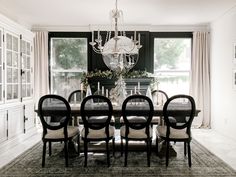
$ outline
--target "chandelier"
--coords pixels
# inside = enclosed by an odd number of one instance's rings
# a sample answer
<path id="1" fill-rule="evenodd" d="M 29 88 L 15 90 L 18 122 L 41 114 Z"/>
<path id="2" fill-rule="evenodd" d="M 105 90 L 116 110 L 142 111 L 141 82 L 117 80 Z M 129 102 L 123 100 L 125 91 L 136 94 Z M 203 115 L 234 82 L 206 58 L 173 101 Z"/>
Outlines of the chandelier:
<path id="1" fill-rule="evenodd" d="M 115 9 L 114 9 L 110 12 L 111 26 L 111 30 L 106 32 L 106 35 L 105 40 L 103 40 L 99 30 L 97 31 L 97 35 L 96 35 L 94 31 L 92 31 L 92 41 L 89 43 L 92 47 L 95 52 L 102 55 L 103 56 L 103 60 L 107 67 L 112 70 L 115 71 L 120 72 L 127 71 L 134 67 L 138 60 L 139 49 L 143 46 L 140 43 L 140 34 L 137 35 L 135 30 L 133 36 L 130 38 L 127 37 L 125 32 L 124 29 L 123 16 L 123 12 L 117 8 L 117 0 L 116 0 Z M 93 36 L 97 36 L 95 40 Z"/>

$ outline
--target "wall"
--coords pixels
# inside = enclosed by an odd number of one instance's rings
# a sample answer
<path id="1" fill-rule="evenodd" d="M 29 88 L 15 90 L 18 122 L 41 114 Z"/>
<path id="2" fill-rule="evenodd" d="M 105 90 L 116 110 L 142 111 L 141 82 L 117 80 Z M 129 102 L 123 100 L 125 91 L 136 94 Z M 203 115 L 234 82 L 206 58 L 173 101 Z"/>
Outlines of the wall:
<path id="1" fill-rule="evenodd" d="M 211 23 L 211 77 L 211 89 L 212 107 L 211 105 L 212 113 L 212 128 L 220 133 L 221 133 L 236 140 L 236 89 L 233 89 L 232 74 L 233 69 L 236 68 L 236 64 L 233 66 L 233 44 L 236 43 L 236 7 L 228 12 Z"/>

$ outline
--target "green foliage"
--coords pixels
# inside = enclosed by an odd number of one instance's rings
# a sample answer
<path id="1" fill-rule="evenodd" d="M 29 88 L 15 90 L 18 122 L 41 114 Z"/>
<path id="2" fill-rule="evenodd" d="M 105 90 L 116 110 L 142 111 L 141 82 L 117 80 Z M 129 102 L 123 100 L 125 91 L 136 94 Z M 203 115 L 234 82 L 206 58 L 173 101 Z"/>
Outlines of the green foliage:
<path id="1" fill-rule="evenodd" d="M 77 38 L 73 39 L 68 38 L 66 39 L 54 39 L 54 46 L 55 52 L 56 64 L 60 67 L 64 69 L 68 69 L 76 67 L 82 68 L 80 67 L 86 67 L 87 63 L 87 50 L 85 50 L 87 47 L 86 40 Z"/>
<path id="2" fill-rule="evenodd" d="M 161 40 L 163 39 L 157 39 L 159 40 L 155 40 L 155 48 L 154 50 L 156 55 L 154 59 L 154 62 L 155 68 L 159 68 L 164 65 L 168 68 L 171 69 L 175 69 L 178 61 L 179 57 L 183 51 L 185 45 L 183 41 L 183 39 L 167 39 Z"/>

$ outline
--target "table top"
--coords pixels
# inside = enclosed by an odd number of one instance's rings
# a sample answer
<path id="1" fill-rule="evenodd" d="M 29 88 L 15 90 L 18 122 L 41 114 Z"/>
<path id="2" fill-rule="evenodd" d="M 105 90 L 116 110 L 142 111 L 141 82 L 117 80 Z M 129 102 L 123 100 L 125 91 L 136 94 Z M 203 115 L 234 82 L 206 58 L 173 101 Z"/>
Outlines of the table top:
<path id="1" fill-rule="evenodd" d="M 63 112 L 63 108 L 59 106 L 49 106 L 45 108 L 44 107 L 44 111 L 50 114 L 57 112 L 57 114 L 60 114 L 60 112 Z M 80 116 L 81 114 L 80 108 L 80 104 L 71 104 L 71 112 L 72 116 Z M 190 112 L 188 110 L 184 110 L 179 107 L 176 107 L 176 109 L 173 108 L 171 111 L 177 116 L 186 115 L 186 112 Z M 120 105 L 114 104 L 113 105 L 113 116 L 121 116 L 122 114 L 122 109 Z M 159 106 L 154 106 L 154 116 L 163 116 L 163 106 L 161 105 Z M 135 108 L 139 107 L 141 108 L 140 111 L 143 111 L 142 106 L 143 105 L 133 105 Z M 200 110 L 197 109 L 195 113 L 195 116 L 197 116 L 200 111 Z M 38 110 L 35 110 L 35 112 L 38 112 Z M 103 110 L 101 109 L 100 111 L 102 112 Z M 90 110 L 93 111 L 93 109 Z M 100 106 L 102 106 L 101 104 Z"/>

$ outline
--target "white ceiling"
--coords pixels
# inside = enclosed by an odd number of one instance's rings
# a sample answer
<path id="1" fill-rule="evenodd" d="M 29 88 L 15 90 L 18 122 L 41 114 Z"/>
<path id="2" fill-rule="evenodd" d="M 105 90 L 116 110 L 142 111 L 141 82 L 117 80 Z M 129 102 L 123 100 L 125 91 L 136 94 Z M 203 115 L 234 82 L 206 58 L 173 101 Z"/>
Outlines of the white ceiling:
<path id="1" fill-rule="evenodd" d="M 29 27 L 48 26 L 82 26 L 102 24 L 109 24 L 109 11 L 115 7 L 115 0 L 0 0 L 0 13 L 21 24 L 23 24 Z M 146 24 L 153 25 L 196 25 L 205 24 L 213 21 L 223 15 L 235 6 L 236 6 L 236 0 L 118 0 L 118 8 L 124 11 L 124 20 L 125 24 L 138 25 L 142 25 Z"/>

